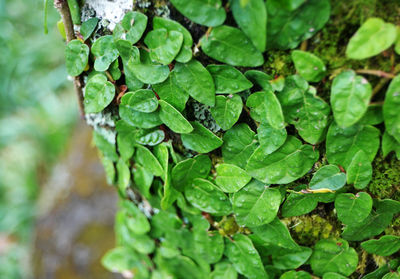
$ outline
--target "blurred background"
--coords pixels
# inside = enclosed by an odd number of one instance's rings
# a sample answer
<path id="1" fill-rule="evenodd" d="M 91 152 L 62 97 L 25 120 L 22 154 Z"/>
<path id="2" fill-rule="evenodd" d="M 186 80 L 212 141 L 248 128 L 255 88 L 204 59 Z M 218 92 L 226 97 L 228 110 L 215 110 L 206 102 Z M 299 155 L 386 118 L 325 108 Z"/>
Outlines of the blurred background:
<path id="1" fill-rule="evenodd" d="M 48 6 L 48 23 L 49 33 L 45 36 L 43 24 L 43 2 L 34 0 L 0 0 L 0 278 L 14 279 L 21 278 L 116 278 L 102 268 L 99 261 L 103 253 L 114 245 L 113 221 L 117 199 L 113 189 L 105 183 L 102 167 L 97 158 L 97 154 L 91 143 L 91 131 L 79 121 L 75 96 L 71 82 L 67 80 L 67 75 L 64 64 L 64 42 L 56 27 L 59 16 L 50 2 Z"/>

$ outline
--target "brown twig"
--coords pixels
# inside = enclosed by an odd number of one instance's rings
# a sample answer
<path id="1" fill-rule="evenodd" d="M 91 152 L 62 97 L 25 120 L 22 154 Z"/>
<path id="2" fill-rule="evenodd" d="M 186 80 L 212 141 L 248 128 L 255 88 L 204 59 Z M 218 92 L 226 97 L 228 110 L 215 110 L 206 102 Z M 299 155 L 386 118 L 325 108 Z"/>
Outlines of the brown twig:
<path id="1" fill-rule="evenodd" d="M 66 33 L 67 43 L 76 38 L 73 25 L 71 16 L 68 4 L 66 0 L 54 0 L 54 5 L 60 14 L 61 15 L 65 30 Z M 83 94 L 83 84 L 81 76 L 78 76 L 74 77 L 74 87 L 77 95 L 80 114 L 82 118 L 84 117 Z"/>
<path id="2" fill-rule="evenodd" d="M 385 78 L 391 79 L 395 77 L 395 74 L 391 73 L 388 73 L 380 70 L 364 69 L 360 69 L 355 71 L 358 73 L 363 74 L 372 75 Z"/>

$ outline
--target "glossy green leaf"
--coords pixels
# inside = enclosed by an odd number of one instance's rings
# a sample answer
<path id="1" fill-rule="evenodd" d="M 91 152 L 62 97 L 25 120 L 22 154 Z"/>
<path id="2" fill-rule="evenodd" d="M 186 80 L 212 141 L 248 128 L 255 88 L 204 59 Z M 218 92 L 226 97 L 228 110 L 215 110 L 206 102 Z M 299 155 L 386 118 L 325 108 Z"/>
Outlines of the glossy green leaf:
<path id="1" fill-rule="evenodd" d="M 204 155 L 199 155 L 192 158 L 187 159 L 176 164 L 172 170 L 172 182 L 175 188 L 182 191 L 186 186 L 191 186 L 193 179 L 198 178 L 206 178 L 211 170 L 211 161 L 208 156 Z"/>
<path id="2" fill-rule="evenodd" d="M 135 141 L 140 144 L 144 145 L 155 146 L 162 142 L 165 138 L 165 132 L 159 129 L 141 129 L 140 131 L 139 129 L 135 135 Z"/>
<path id="3" fill-rule="evenodd" d="M 293 271 L 288 271 L 284 273 L 280 276 L 280 279 L 312 279 L 311 275 L 307 272 L 303 271 L 297 271 L 291 270 Z"/>
<path id="4" fill-rule="evenodd" d="M 272 260 L 274 267 L 275 267 L 282 270 L 292 269 L 296 269 L 303 265 L 310 257 L 312 253 L 313 252 L 311 248 L 307 247 L 300 247 L 299 250 L 295 251 L 282 251 L 282 252 L 278 254 L 272 255 Z"/>
<path id="5" fill-rule="evenodd" d="M 135 110 L 133 107 L 137 108 L 133 102 L 131 104 L 130 100 L 133 94 L 126 94 L 121 98 L 121 102 L 119 106 L 119 113 L 121 118 L 132 126 L 145 129 L 149 129 L 160 125 L 162 122 L 159 117 L 159 112 L 157 111 L 152 112 L 148 113 Z M 145 99 L 147 100 L 138 107 L 141 109 L 153 109 L 155 105 L 159 106 L 156 98 L 154 103 L 154 96 L 149 99 Z M 140 100 L 139 96 L 138 98 L 132 98 L 134 99 L 138 99 Z M 139 95 L 141 91 L 143 90 L 139 90 Z M 150 91 L 154 95 L 154 93 Z"/>
<path id="6" fill-rule="evenodd" d="M 390 152 L 394 151 L 396 154 L 397 159 L 400 160 L 400 142 L 399 142 L 393 137 L 387 133 L 387 131 L 386 130 L 382 138 L 382 148 L 383 156 L 386 157 Z"/>
<path id="7" fill-rule="evenodd" d="M 209 213 L 222 216 L 230 214 L 232 210 L 231 204 L 227 196 L 215 185 L 209 181 L 201 178 L 195 178 L 192 183 L 192 185 L 185 186 L 185 195 L 188 200 L 192 205 L 201 210 Z"/>
<path id="8" fill-rule="evenodd" d="M 210 106 L 214 106 L 215 102 L 215 88 L 212 76 L 200 62 L 194 59 L 189 62 L 184 64 L 180 63 L 176 64 L 174 69 L 176 80 L 179 86 L 187 92 L 192 97 L 199 102 Z"/>
<path id="9" fill-rule="evenodd" d="M 164 28 L 168 30 L 169 31 L 176 31 L 180 32 L 183 36 L 183 43 L 179 53 L 178 54 L 175 58 L 176 61 L 183 63 L 185 63 L 191 60 L 192 56 L 192 50 L 193 40 L 191 35 L 189 31 L 179 23 L 175 21 L 160 17 L 154 17 L 153 20 L 153 28 L 156 29 Z"/>
<path id="10" fill-rule="evenodd" d="M 85 41 L 86 40 L 92 35 L 92 34 L 96 27 L 99 20 L 98 18 L 94 17 L 93 17 L 82 23 L 81 27 L 80 28 L 80 33 Z"/>
<path id="11" fill-rule="evenodd" d="M 150 51 L 150 57 L 152 60 L 164 65 L 170 64 L 179 53 L 183 43 L 183 36 L 180 32 L 176 31 L 170 31 L 163 28 L 150 31 L 146 36 L 144 40 Z"/>
<path id="12" fill-rule="evenodd" d="M 218 125 L 224 130 L 229 130 L 238 120 L 242 111 L 243 104 L 240 96 L 236 95 L 230 95 L 226 97 L 224 96 L 216 96 L 216 101 L 215 106 L 210 109 L 212 116 L 215 120 Z"/>
<path id="13" fill-rule="evenodd" d="M 114 98 L 115 94 L 115 88 L 113 84 L 107 80 L 105 76 L 101 74 L 97 74 L 90 79 L 87 84 L 85 88 L 84 102 L 85 112 L 88 113 L 96 113 L 101 111 L 111 103 Z"/>
<path id="14" fill-rule="evenodd" d="M 209 65 L 206 67 L 212 76 L 214 81 L 217 95 L 219 93 L 233 94 L 243 91 L 252 87 L 253 85 L 240 71 L 233 67 L 228 65 Z"/>
<path id="15" fill-rule="evenodd" d="M 194 129 L 191 133 L 187 134 L 182 134 L 181 137 L 183 145 L 187 148 L 200 153 L 207 153 L 219 147 L 223 144 L 222 140 L 198 122 L 190 122 Z"/>
<path id="16" fill-rule="evenodd" d="M 372 162 L 379 148 L 380 142 L 379 135 L 380 137 L 380 131 L 376 128 L 372 126 L 355 125 L 347 128 L 340 128 L 336 123 L 332 123 L 328 130 L 326 142 L 326 153 L 329 163 L 342 166 L 347 169 L 357 152 L 361 150 L 367 154 L 369 161 Z"/>
<path id="17" fill-rule="evenodd" d="M 247 227 L 256 227 L 270 222 L 275 219 L 278 211 L 281 200 L 281 195 L 279 190 L 275 188 L 270 188 L 263 183 L 255 180 L 254 180 L 234 194 L 232 199 L 233 209 L 238 224 Z"/>
<path id="18" fill-rule="evenodd" d="M 139 208 L 130 201 L 126 201 L 122 202 L 122 212 L 124 213 L 125 217 L 126 226 L 127 226 L 129 230 L 135 234 L 145 234 L 150 231 L 150 225 L 146 216 L 141 212 Z"/>
<path id="19" fill-rule="evenodd" d="M 237 279 L 238 274 L 232 264 L 227 261 L 223 261 L 216 264 L 213 271 L 210 275 L 210 279 Z"/>
<path id="20" fill-rule="evenodd" d="M 85 44 L 78 40 L 71 40 L 67 45 L 65 51 L 65 61 L 68 74 L 72 76 L 77 76 L 81 74 L 84 70 L 88 62 L 89 51 L 89 47 Z"/>
<path id="21" fill-rule="evenodd" d="M 141 49 L 140 54 L 140 62 L 131 62 L 129 66 L 130 69 L 136 77 L 140 81 L 147 84 L 155 84 L 160 83 L 164 81 L 168 78 L 170 72 L 167 65 L 162 65 L 155 63 L 151 61 L 150 54 L 146 51 Z"/>
<path id="22" fill-rule="evenodd" d="M 366 219 L 369 215 L 372 209 L 372 199 L 366 192 L 360 192 L 355 195 L 350 193 L 345 193 L 339 194 L 336 198 L 335 203 L 335 207 L 337 214 L 339 220 L 345 224 L 354 224 L 359 223 Z"/>
<path id="23" fill-rule="evenodd" d="M 363 189 L 367 187 L 372 178 L 372 167 L 371 163 L 368 158 L 368 157 L 364 151 L 361 150 L 356 153 L 347 169 L 347 184 L 354 184 L 355 189 Z"/>
<path id="24" fill-rule="evenodd" d="M 127 164 L 120 158 L 117 163 L 116 165 L 117 175 L 117 184 L 119 189 L 124 192 L 127 187 L 129 186 L 130 180 L 130 170 Z"/>
<path id="25" fill-rule="evenodd" d="M 120 246 L 122 247 L 117 247 L 110 250 L 102 257 L 101 262 L 104 267 L 110 271 L 115 272 L 122 272 L 133 269 L 137 270 L 137 274 L 141 276 L 148 276 L 148 271 L 146 267 L 143 263 L 142 260 L 131 247 Z"/>
<path id="26" fill-rule="evenodd" d="M 370 18 L 365 21 L 357 31 L 351 38 L 348 44 L 346 49 L 346 53 L 347 57 L 354 59 L 363 59 L 374 56 L 385 50 L 391 46 L 395 41 L 397 36 L 396 27 L 391 23 L 385 23 L 382 19 L 378 18 Z"/>
<path id="27" fill-rule="evenodd" d="M 132 109 L 141 112 L 145 112 L 147 113 L 155 111 L 158 107 L 158 101 L 153 91 L 151 90 L 145 89 L 141 89 L 134 92 L 129 92 L 125 94 L 124 95 L 121 100 L 121 104 L 122 102 L 130 109 Z"/>
<path id="28" fill-rule="evenodd" d="M 115 137 L 112 137 L 106 136 L 102 133 L 98 131 L 94 130 L 93 135 L 93 141 L 96 146 L 101 152 L 104 157 L 114 162 L 118 161 L 118 155 L 116 151 L 115 141 Z"/>
<path id="29" fill-rule="evenodd" d="M 271 83 L 270 83 L 273 78 L 273 77 L 261 71 L 255 70 L 249 70 L 245 72 L 245 77 L 250 80 L 250 81 L 256 85 L 260 86 L 264 91 L 269 91 L 273 90 Z"/>
<path id="30" fill-rule="evenodd" d="M 250 158 L 246 167 L 246 170 L 250 175 L 259 180 L 269 184 L 284 184 L 289 183 L 301 177 L 308 172 L 319 157 L 319 152 L 314 150 L 310 145 L 302 145 L 299 139 L 289 135 L 286 142 L 277 150 L 266 156 L 263 151 L 256 150 Z"/>
<path id="31" fill-rule="evenodd" d="M 161 164 L 149 149 L 143 146 L 137 144 L 136 148 L 135 157 L 135 161 L 144 167 L 156 176 L 163 176 L 164 172 L 164 170 Z"/>
<path id="32" fill-rule="evenodd" d="M 150 193 L 149 190 L 152 184 L 153 180 L 154 177 L 152 173 L 142 166 L 136 163 L 132 169 L 133 180 L 135 184 L 135 185 L 139 190 L 141 194 L 148 198 L 150 197 Z"/>
<path id="33" fill-rule="evenodd" d="M 311 190 L 327 189 L 335 191 L 343 187 L 346 183 L 346 174 L 342 172 L 336 165 L 326 165 L 317 170 L 310 181 L 309 186 Z"/>
<path id="34" fill-rule="evenodd" d="M 170 128 L 173 132 L 182 134 L 189 133 L 193 131 L 193 127 L 192 126 L 184 117 L 181 113 L 170 104 L 163 100 L 159 100 L 160 108 L 160 112 L 159 114 L 160 118 L 164 124 Z"/>
<path id="35" fill-rule="evenodd" d="M 217 175 L 215 181 L 218 186 L 225 192 L 232 193 L 236 192 L 245 186 L 252 178 L 242 169 L 234 165 L 228 164 L 224 164 L 220 164 L 216 166 Z"/>
<path id="36" fill-rule="evenodd" d="M 259 51 L 263 52 L 266 46 L 267 22 L 267 13 L 264 1 L 262 0 L 232 0 L 231 5 L 233 16 L 236 22 L 240 28 L 251 40 L 254 45 Z"/>
<path id="37" fill-rule="evenodd" d="M 225 21 L 226 15 L 225 9 L 222 5 L 221 0 L 193 0 L 189 3 L 185 0 L 171 0 L 171 2 L 178 11 L 191 20 L 196 23 L 202 25 L 213 27 L 220 25 Z"/>
<path id="38" fill-rule="evenodd" d="M 266 123 L 261 123 L 259 127 L 257 129 L 257 135 L 260 145 L 259 149 L 265 154 L 269 154 L 273 152 L 283 145 L 285 142 L 287 137 L 287 133 L 285 128 L 280 129 L 276 129 L 271 126 L 270 124 Z"/>
<path id="39" fill-rule="evenodd" d="M 241 123 L 236 125 L 230 129 L 224 134 L 223 139 L 222 154 L 225 162 L 227 163 L 236 165 L 241 168 L 244 169 L 251 155 L 257 147 L 257 143 L 255 139 L 255 134 L 246 123 Z"/>
<path id="40" fill-rule="evenodd" d="M 132 234 L 130 235 L 131 239 L 131 246 L 137 251 L 142 254 L 146 254 L 144 255 L 150 254 L 154 251 L 155 247 L 155 243 L 154 240 L 147 235 L 138 235 Z"/>
<path id="41" fill-rule="evenodd" d="M 290 49 L 296 48 L 300 43 L 302 41 L 311 37 L 325 25 L 329 18 L 330 14 L 330 2 L 327 0 L 320 0 L 300 1 L 290 9 L 286 9 L 282 8 L 282 0 L 268 0 L 266 4 L 268 14 L 267 37 L 267 48 Z"/>
<path id="42" fill-rule="evenodd" d="M 211 233 L 205 230 L 194 230 L 193 235 L 194 244 L 194 248 L 197 254 L 206 262 L 211 264 L 216 263 L 220 261 L 223 255 L 224 249 L 224 240 L 222 235 L 217 232 Z"/>
<path id="43" fill-rule="evenodd" d="M 372 87 L 364 77 L 357 75 L 354 71 L 350 70 L 341 73 L 333 80 L 330 99 L 335 120 L 338 125 L 345 128 L 350 126 L 359 121 L 366 112 L 372 95 Z"/>
<path id="44" fill-rule="evenodd" d="M 209 35 L 203 36 L 201 40 L 201 48 L 206 55 L 216 60 L 233 66 L 254 67 L 260 66 L 264 63 L 264 59 L 262 53 L 254 47 L 252 43 L 240 29 L 224 25 L 212 29 Z"/>
<path id="45" fill-rule="evenodd" d="M 121 28 L 121 32 L 116 32 L 114 29 L 114 36 L 118 38 L 123 38 L 127 40 L 132 44 L 136 44 L 141 38 L 146 28 L 148 19 L 146 15 L 139 12 L 133 11 L 129 11 L 131 12 L 126 13 L 120 24 Z M 118 24 L 115 29 L 118 29 Z"/>
<path id="46" fill-rule="evenodd" d="M 383 113 L 385 126 L 388 133 L 392 136 L 400 143 L 400 116 L 399 112 L 400 100 L 400 75 L 397 75 L 391 82 L 387 91 L 383 107 Z"/>
<path id="47" fill-rule="evenodd" d="M 356 252 L 353 247 L 352 249 L 346 240 L 327 240 L 323 239 L 318 241 L 315 246 L 313 254 L 310 259 L 311 267 L 315 275 L 320 276 L 327 272 L 335 272 L 347 276 L 351 274 L 356 270 L 358 262 L 358 257 Z"/>
<path id="48" fill-rule="evenodd" d="M 388 273 L 384 276 L 383 275 L 382 279 L 400 279 L 400 272 L 399 270 L 396 272 L 392 272 L 392 271 Z"/>
<path id="49" fill-rule="evenodd" d="M 305 194 L 292 192 L 287 198 L 285 202 L 283 203 L 282 208 L 282 216 L 285 217 L 289 217 L 298 216 L 306 214 L 310 212 L 316 208 L 318 204 L 318 198 L 313 195 L 307 195 Z"/>
<path id="50" fill-rule="evenodd" d="M 262 122 L 266 122 L 270 124 L 273 128 L 277 129 L 281 129 L 285 127 L 283 112 L 279 101 L 275 94 L 271 91 L 260 91 L 250 95 L 247 100 L 246 105 L 251 108 L 251 117 L 257 121 Z"/>
<path id="51" fill-rule="evenodd" d="M 348 278 L 340 274 L 333 272 L 328 272 L 323 274 L 322 279 L 346 279 Z"/>
<path id="52" fill-rule="evenodd" d="M 106 71 L 109 67 L 112 62 L 118 58 L 119 54 L 115 44 L 114 45 L 114 40 L 113 36 L 109 35 L 106 35 L 101 37 L 94 42 L 91 48 L 91 52 L 96 58 L 95 62 L 94 63 L 94 69 L 97 71 Z"/>
<path id="53" fill-rule="evenodd" d="M 400 238 L 399 236 L 389 235 L 385 235 L 378 239 L 372 239 L 361 243 L 361 247 L 366 251 L 371 254 L 375 254 L 381 256 L 389 256 L 395 253 L 399 250 L 400 250 Z"/>
<path id="54" fill-rule="evenodd" d="M 383 109 L 381 104 L 370 104 L 366 112 L 359 122 L 360 124 L 369 125 L 377 125 L 383 122 L 384 121 L 383 116 Z"/>
<path id="55" fill-rule="evenodd" d="M 269 278 L 265 271 L 260 257 L 258 253 L 250 239 L 246 236 L 242 234 L 237 234 L 233 237 L 233 241 L 227 240 L 226 243 L 226 250 L 225 252 L 228 258 L 238 272 L 243 275 L 250 279 Z"/>
<path id="56" fill-rule="evenodd" d="M 117 144 L 119 153 L 122 159 L 126 161 L 130 159 L 133 155 L 134 151 L 135 137 L 137 131 L 136 127 L 134 127 L 130 125 L 126 122 L 122 120 L 120 120 L 116 122 L 117 139 Z"/>
<path id="57" fill-rule="evenodd" d="M 294 50 L 291 54 L 292 59 L 294 63 L 296 70 L 300 76 L 301 76 L 305 79 L 310 82 L 319 82 L 325 76 L 326 72 L 326 68 L 324 64 L 320 58 L 311 53 L 299 50 Z"/>

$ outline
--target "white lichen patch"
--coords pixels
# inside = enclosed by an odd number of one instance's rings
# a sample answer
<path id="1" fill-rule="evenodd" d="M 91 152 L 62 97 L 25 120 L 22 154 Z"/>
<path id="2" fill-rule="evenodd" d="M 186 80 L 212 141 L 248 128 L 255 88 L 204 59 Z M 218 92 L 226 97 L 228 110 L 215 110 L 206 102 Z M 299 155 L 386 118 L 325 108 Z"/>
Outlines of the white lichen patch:
<path id="1" fill-rule="evenodd" d="M 110 24 L 106 27 L 112 31 L 117 23 L 119 23 L 127 12 L 133 9 L 133 0 L 84 0 L 82 11 L 82 17 L 86 17 L 84 11 L 90 11 L 91 15 L 89 17 L 95 16 L 104 20 L 108 20 Z M 86 18 L 82 18 L 83 21 Z"/>

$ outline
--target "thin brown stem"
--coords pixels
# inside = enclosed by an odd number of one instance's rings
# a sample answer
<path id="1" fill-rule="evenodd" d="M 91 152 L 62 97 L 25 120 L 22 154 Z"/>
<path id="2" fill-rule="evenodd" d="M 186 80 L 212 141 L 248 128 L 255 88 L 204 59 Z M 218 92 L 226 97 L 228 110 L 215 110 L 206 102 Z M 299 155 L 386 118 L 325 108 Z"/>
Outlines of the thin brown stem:
<path id="1" fill-rule="evenodd" d="M 391 79 L 395 77 L 395 74 L 391 73 L 388 73 L 380 70 L 364 69 L 360 69 L 355 71 L 358 73 L 363 74 L 372 75 L 385 78 Z"/>

